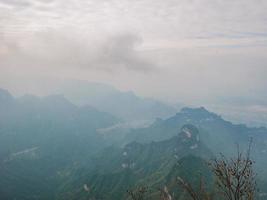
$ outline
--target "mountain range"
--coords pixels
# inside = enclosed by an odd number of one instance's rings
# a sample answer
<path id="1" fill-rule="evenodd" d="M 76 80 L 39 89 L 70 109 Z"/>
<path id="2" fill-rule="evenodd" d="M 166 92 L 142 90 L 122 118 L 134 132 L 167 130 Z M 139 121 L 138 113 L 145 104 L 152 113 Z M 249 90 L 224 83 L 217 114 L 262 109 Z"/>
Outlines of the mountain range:
<path id="1" fill-rule="evenodd" d="M 177 111 L 176 107 L 166 104 L 151 98 L 142 98 L 135 95 L 134 92 L 128 91 L 121 91 L 109 85 L 101 83 L 97 83 L 84 81 L 73 80 L 69 80 L 60 83 L 52 92 L 59 94 L 64 94 L 64 96 L 72 102 L 78 105 L 88 105 L 92 106 L 101 111 L 108 112 L 121 119 L 128 121 L 132 121 L 153 120 L 157 117 L 166 118 L 172 116 Z"/>
<path id="2" fill-rule="evenodd" d="M 91 169 L 85 168 L 77 171 L 71 175 L 67 183 L 62 189 L 60 199 L 104 199 L 127 199 L 127 189 L 134 188 L 143 185 L 153 189 L 150 195 L 155 198 L 159 191 L 156 189 L 167 185 L 173 192 L 178 190 L 181 194 L 181 190 L 178 189 L 178 185 L 174 185 L 176 181 L 176 176 L 180 176 L 188 179 L 189 175 L 197 175 L 191 177 L 189 181 L 196 183 L 201 173 L 210 183 L 212 176 L 205 161 L 213 157 L 212 153 L 199 139 L 199 133 L 196 127 L 188 124 L 183 126 L 178 134 L 167 140 L 145 144 L 134 142 L 127 144 L 123 148 L 111 147 L 104 150 L 92 158 L 94 165 Z"/>
<path id="3" fill-rule="evenodd" d="M 212 187 L 213 180 L 206 162 L 221 152 L 227 156 L 236 155 L 237 142 L 241 151 L 247 149 L 250 138 L 254 138 L 251 153 L 252 157 L 256 162 L 256 170 L 259 175 L 257 179 L 264 199 L 267 186 L 266 182 L 267 172 L 266 168 L 267 164 L 267 129 L 263 127 L 257 128 L 252 128 L 242 124 L 234 124 L 225 120 L 220 116 L 207 110 L 203 107 L 197 108 L 184 108 L 169 118 L 157 118 L 152 124 L 148 124 L 144 127 L 138 127 L 126 128 L 122 125 L 125 121 L 119 117 L 91 106 L 74 104 L 62 95 L 54 95 L 43 97 L 28 95 L 17 98 L 13 97 L 8 91 L 0 89 L 0 199 L 11 200 L 15 199 L 28 200 L 38 199 L 43 200 L 93 199 L 115 200 L 128 198 L 126 190 L 142 185 L 151 188 L 149 198 L 157 199 L 158 189 L 165 186 L 180 199 L 186 199 L 185 193 L 176 185 L 178 176 L 190 181 L 196 185 L 201 174 L 207 180 L 209 187 Z"/>
<path id="4" fill-rule="evenodd" d="M 64 169 L 77 164 L 82 165 L 82 161 L 86 163 L 86 158 L 108 145 L 105 140 L 101 135 L 97 133 L 97 129 L 111 126 L 119 122 L 119 119 L 110 114 L 98 111 L 94 108 L 88 106 L 78 107 L 71 103 L 62 96 L 49 96 L 41 98 L 27 95 L 20 98 L 15 98 L 8 93 L 8 91 L 0 90 L 0 174 L 1 178 L 0 183 L 0 193 L 1 199 L 51 199 L 56 189 L 57 175 L 63 173 Z"/>

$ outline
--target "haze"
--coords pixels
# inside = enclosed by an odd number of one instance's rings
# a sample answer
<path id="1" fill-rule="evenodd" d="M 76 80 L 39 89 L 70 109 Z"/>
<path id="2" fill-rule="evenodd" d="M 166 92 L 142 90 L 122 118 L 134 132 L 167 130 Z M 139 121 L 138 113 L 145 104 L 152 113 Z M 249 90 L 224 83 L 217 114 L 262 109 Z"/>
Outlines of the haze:
<path id="1" fill-rule="evenodd" d="M 0 0 L 0 200 L 172 200 L 204 199 L 237 200 L 267 200 L 267 18 L 267 0 Z"/>
<path id="2" fill-rule="evenodd" d="M 181 103 L 192 105 L 215 105 L 221 111 L 231 110 L 233 106 L 240 111 L 240 104 L 242 111 L 256 112 L 266 115 L 267 57 L 267 2 L 263 0 L 183 0 L 179 1 L 169 0 L 145 0 L 141 1 L 103 0 L 78 1 L 70 0 L 0 0 L 0 86 L 9 90 L 16 95 L 31 93 L 39 95 L 47 95 L 57 80 L 75 79 L 106 83 L 126 91 L 130 90 L 143 97 L 151 97 L 174 104 Z"/>

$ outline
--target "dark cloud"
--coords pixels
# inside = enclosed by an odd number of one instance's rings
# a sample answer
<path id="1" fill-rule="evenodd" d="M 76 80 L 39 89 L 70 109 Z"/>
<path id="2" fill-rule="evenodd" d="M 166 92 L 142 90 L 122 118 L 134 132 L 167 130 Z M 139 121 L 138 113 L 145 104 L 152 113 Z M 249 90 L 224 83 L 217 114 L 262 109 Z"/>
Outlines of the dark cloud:
<path id="1" fill-rule="evenodd" d="M 155 69 L 155 66 L 140 55 L 136 49 L 136 47 L 142 43 L 142 39 L 139 37 L 135 35 L 129 34 L 122 34 L 115 36 L 108 38 L 108 39 L 103 45 L 100 49 L 100 51 L 98 57 L 98 61 L 101 65 L 108 66 L 110 65 L 115 67 L 118 66 L 131 70 L 149 71 Z"/>
<path id="2" fill-rule="evenodd" d="M 99 41 L 93 41 L 88 38 L 78 38 L 73 35 L 63 34 L 51 31 L 44 33 L 36 34 L 31 40 L 30 42 L 26 41 L 25 44 L 19 44 L 6 40 L 2 39 L 2 43 L 0 46 L 2 50 L 2 57 L 14 64 L 19 64 L 23 66 L 29 65 L 33 65 L 69 68 L 93 69 L 110 71 L 114 71 L 124 69 L 126 70 L 147 72 L 155 69 L 155 65 L 147 59 L 137 50 L 138 46 L 142 44 L 142 39 L 136 35 L 125 33 L 127 34 L 120 34 L 113 36 L 108 36 Z"/>

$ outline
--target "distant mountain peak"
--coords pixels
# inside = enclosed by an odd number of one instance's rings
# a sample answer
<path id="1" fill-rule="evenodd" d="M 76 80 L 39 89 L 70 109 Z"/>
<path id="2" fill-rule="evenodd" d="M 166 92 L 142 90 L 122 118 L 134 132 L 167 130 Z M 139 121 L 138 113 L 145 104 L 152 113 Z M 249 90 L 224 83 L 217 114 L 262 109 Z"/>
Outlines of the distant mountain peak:
<path id="1" fill-rule="evenodd" d="M 180 112 L 176 114 L 179 115 L 187 115 L 192 117 L 201 118 L 221 118 L 220 116 L 214 113 L 209 111 L 204 107 L 200 107 L 194 108 L 193 108 L 186 107 L 182 108 Z"/>
<path id="2" fill-rule="evenodd" d="M 18 101 L 24 103 L 30 103 L 39 102 L 41 98 L 37 96 L 35 96 L 31 94 L 26 94 L 18 98 Z"/>
<path id="3" fill-rule="evenodd" d="M 14 99 L 12 95 L 8 92 L 9 91 L 1 88 L 0 89 L 0 102 L 8 102 L 13 100 Z"/>
<path id="4" fill-rule="evenodd" d="M 58 106 L 62 106 L 75 107 L 75 105 L 70 102 L 66 97 L 65 99 L 65 96 L 61 94 L 55 94 L 57 95 L 52 95 L 46 96 L 41 99 L 42 101 L 47 103 L 50 104 L 54 104 L 56 107 L 56 105 Z"/>
<path id="5" fill-rule="evenodd" d="M 181 113 L 189 113 L 198 112 L 207 113 L 211 113 L 204 107 L 191 108 L 189 107 L 185 107 L 181 109 Z"/>

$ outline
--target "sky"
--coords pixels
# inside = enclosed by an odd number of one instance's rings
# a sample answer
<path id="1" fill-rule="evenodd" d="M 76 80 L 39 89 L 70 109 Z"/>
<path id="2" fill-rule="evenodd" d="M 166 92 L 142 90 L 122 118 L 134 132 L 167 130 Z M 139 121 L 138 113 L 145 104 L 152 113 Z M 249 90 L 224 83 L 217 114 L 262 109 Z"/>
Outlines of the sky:
<path id="1" fill-rule="evenodd" d="M 190 104 L 244 104 L 266 113 L 267 81 L 267 0 L 118 0 L 0 0 L 0 87 L 6 88 L 16 94 L 31 93 L 44 94 L 41 85 L 52 80 L 77 79 L 110 84 L 122 90 L 131 90 L 140 96 L 151 97 L 167 102 L 184 102 Z"/>

